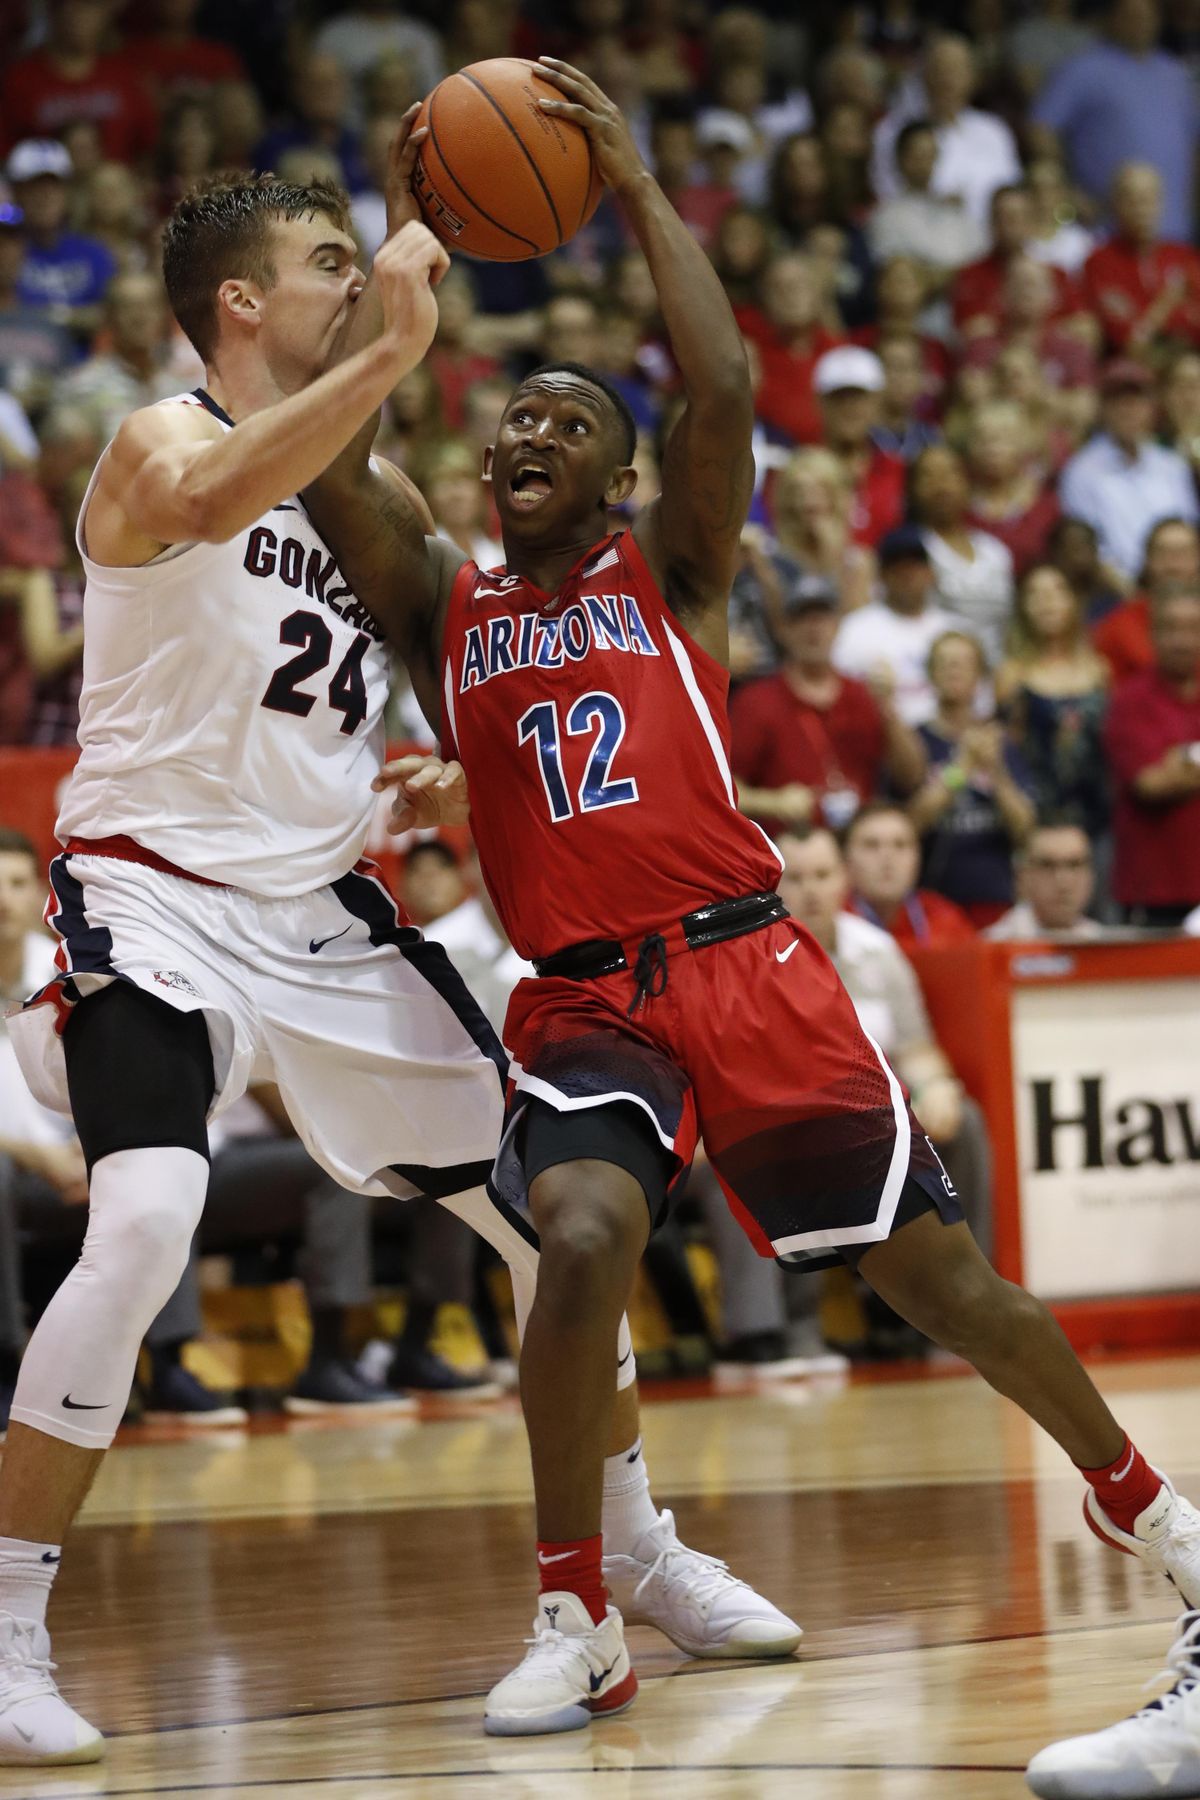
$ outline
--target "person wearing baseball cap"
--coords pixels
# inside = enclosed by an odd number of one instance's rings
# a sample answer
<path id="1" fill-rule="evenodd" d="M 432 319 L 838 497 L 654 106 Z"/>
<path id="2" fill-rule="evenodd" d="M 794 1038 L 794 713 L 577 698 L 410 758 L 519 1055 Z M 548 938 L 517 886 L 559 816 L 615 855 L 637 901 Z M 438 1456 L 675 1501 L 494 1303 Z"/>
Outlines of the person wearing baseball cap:
<path id="1" fill-rule="evenodd" d="M 899 523 L 904 508 L 905 464 L 874 444 L 871 433 L 879 421 L 885 374 L 880 358 L 870 349 L 848 343 L 826 351 L 815 364 L 813 386 L 820 403 L 824 444 L 842 463 L 853 497 L 850 522 L 854 542 L 873 548 L 887 531 Z"/>
<path id="2" fill-rule="evenodd" d="M 936 697 L 927 671 L 931 645 L 946 631 L 960 629 L 962 621 L 939 603 L 934 571 L 920 527 L 906 523 L 890 531 L 881 541 L 877 550 L 882 596 L 843 617 L 832 648 L 833 667 L 868 684 L 877 696 L 889 699 L 904 722 L 914 728 L 929 721 L 936 710 Z"/>
<path id="3" fill-rule="evenodd" d="M 65 229 L 73 168 L 65 145 L 53 138 L 28 139 L 17 143 L 9 155 L 4 171 L 16 204 L 22 213 L 27 247 L 16 290 L 18 300 L 27 307 L 39 309 L 80 337 L 89 335 L 98 325 L 100 304 L 118 265 L 108 248 L 97 240 Z"/>
<path id="4" fill-rule="evenodd" d="M 1195 523 L 1200 516 L 1190 465 L 1177 452 L 1154 441 L 1155 401 L 1153 376 L 1142 363 L 1124 356 L 1106 364 L 1100 378 L 1101 409 L 1100 430 L 1064 465 L 1059 490 L 1063 513 L 1083 519 L 1096 531 L 1102 558 L 1132 582 L 1141 566 L 1147 536 L 1156 521 L 1171 516 Z"/>

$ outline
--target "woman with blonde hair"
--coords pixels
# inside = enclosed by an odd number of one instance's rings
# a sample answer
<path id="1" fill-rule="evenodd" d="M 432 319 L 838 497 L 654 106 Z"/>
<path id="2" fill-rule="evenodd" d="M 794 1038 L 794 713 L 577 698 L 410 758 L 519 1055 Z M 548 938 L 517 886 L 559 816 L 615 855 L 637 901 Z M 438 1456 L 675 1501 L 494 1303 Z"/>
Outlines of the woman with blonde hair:
<path id="1" fill-rule="evenodd" d="M 1029 569 L 1019 584 L 1009 657 L 996 675 L 997 699 L 1007 719 L 1010 737 L 1030 771 L 1039 811 L 1077 823 L 1094 839 L 1106 832 L 1110 810 L 1101 733 L 1108 700 L 1108 665 L 1090 643 L 1080 599 L 1062 571 L 1045 562 Z"/>
<path id="2" fill-rule="evenodd" d="M 975 408 L 968 419 L 965 437 L 966 464 L 971 488 L 969 522 L 989 532 L 1009 548 L 1017 575 L 1044 558 L 1048 536 L 1061 513 L 1057 496 L 1033 454 L 1033 436 L 1026 411 L 1014 402 L 993 399 Z"/>
<path id="3" fill-rule="evenodd" d="M 854 492 L 840 459 L 826 449 L 813 447 L 799 450 L 778 474 L 773 499 L 775 534 L 780 551 L 805 574 L 821 576 L 836 587 L 844 613 L 865 605 L 871 597 L 877 562 L 872 552 L 852 540 L 850 518 Z"/>

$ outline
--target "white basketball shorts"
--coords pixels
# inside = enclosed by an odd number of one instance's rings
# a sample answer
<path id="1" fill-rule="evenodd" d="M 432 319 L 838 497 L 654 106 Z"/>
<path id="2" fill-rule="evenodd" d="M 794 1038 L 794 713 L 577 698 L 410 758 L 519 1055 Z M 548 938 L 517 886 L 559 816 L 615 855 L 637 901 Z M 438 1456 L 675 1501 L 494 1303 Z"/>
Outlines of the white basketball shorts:
<path id="1" fill-rule="evenodd" d="M 364 862 L 332 884 L 300 897 L 269 899 L 188 878 L 139 861 L 70 849 L 52 862 L 47 920 L 58 935 L 58 977 L 9 1019 L 12 1040 L 28 1084 L 42 1104 L 69 1113 L 62 1033 L 74 1003 L 121 978 L 182 1011 L 204 1011 L 213 1052 L 215 1092 L 209 1117 L 214 1117 L 257 1081 L 275 1082 L 304 1146 L 340 1185 L 366 1194 L 450 1196 L 487 1180 L 501 1132 L 506 1060 L 498 1040 L 440 945 L 426 941 L 400 910 L 373 863 Z"/>

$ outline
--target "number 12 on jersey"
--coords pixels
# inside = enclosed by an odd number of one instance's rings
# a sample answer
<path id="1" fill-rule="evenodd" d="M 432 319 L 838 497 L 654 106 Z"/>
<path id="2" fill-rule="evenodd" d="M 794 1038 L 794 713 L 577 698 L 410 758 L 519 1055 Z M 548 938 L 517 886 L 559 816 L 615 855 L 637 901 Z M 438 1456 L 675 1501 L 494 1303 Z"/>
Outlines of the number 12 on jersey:
<path id="1" fill-rule="evenodd" d="M 609 779 L 609 770 L 625 734 L 627 720 L 616 697 L 605 692 L 591 692 L 574 701 L 566 715 L 566 732 L 572 736 L 596 734 L 578 791 L 578 812 L 585 813 L 607 807 L 637 803 L 640 798 L 636 778 Z M 554 702 L 544 701 L 529 708 L 517 723 L 518 743 L 535 743 L 540 773 L 552 820 L 560 823 L 574 816 L 576 810 L 566 786 L 562 764 L 562 741 L 558 708 Z"/>

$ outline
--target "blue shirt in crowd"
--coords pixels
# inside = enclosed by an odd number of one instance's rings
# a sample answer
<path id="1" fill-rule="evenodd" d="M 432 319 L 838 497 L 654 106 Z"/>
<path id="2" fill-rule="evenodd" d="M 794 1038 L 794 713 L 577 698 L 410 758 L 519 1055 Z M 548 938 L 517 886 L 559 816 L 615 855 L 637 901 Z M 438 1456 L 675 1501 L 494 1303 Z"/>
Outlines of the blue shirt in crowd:
<path id="1" fill-rule="evenodd" d="M 101 300 L 110 281 L 117 271 L 116 260 L 106 246 L 85 236 L 64 232 L 49 246 L 28 245 L 16 286 L 17 297 L 25 305 L 35 307 L 67 306 L 74 307 L 93 305 Z"/>

